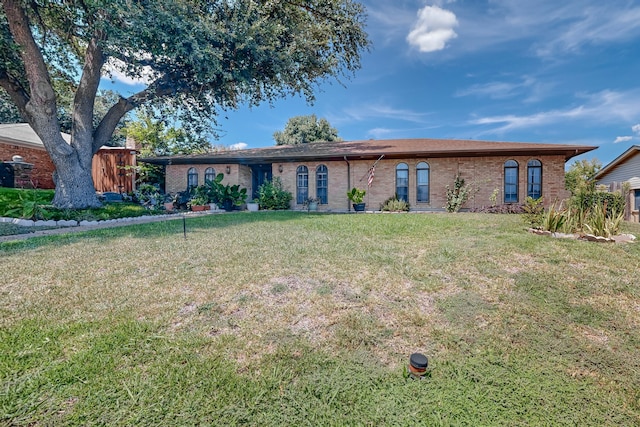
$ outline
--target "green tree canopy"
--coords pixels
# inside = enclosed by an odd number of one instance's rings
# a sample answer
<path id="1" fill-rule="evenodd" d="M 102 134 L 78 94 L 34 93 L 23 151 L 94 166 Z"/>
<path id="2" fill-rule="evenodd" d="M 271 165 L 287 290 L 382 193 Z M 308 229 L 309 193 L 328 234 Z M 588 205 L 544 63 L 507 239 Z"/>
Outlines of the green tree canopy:
<path id="1" fill-rule="evenodd" d="M 9 123 L 19 123 L 23 122 L 23 121 L 17 108 L 8 95 L 4 90 L 0 89 L 0 123 L 4 124 Z"/>
<path id="2" fill-rule="evenodd" d="M 348 77 L 360 67 L 360 55 L 370 45 L 364 29 L 364 7 L 354 0 L 286 0 L 278 1 L 244 0 L 225 1 L 211 0 L 92 0 L 37 1 L 3 0 L 0 12 L 0 86 L 5 90 L 23 117 L 41 138 L 56 167 L 56 192 L 53 202 L 57 207 L 78 208 L 99 205 L 91 177 L 91 162 L 94 153 L 109 140 L 120 120 L 126 113 L 141 106 L 177 112 L 179 120 L 186 126 L 206 122 L 222 110 L 236 108 L 242 103 L 255 105 L 284 96 L 301 94 L 312 102 L 315 84 L 326 79 Z M 101 117 L 93 107 L 102 75 L 110 71 L 147 82 L 143 89 L 127 97 L 120 97 Z M 56 75 L 75 84 L 72 113 L 71 144 L 65 143 L 60 134 L 61 126 L 57 116 L 59 99 L 52 83 Z"/>
<path id="3" fill-rule="evenodd" d="M 593 193 L 596 188 L 596 182 L 595 177 L 602 167 L 601 162 L 597 159 L 588 160 L 584 159 L 582 160 L 575 160 L 571 165 L 569 169 L 565 174 L 565 188 L 570 191 L 573 196 L 583 193 Z"/>
<path id="4" fill-rule="evenodd" d="M 130 122 L 122 129 L 127 138 L 133 138 L 142 157 L 148 157 L 204 153 L 210 151 L 214 148 L 203 135 L 195 135 L 180 128 L 168 126 L 166 122 L 160 119 L 154 119 L 149 113 L 139 113 L 136 120 Z M 138 183 L 146 183 L 155 185 L 164 189 L 164 166 L 140 162 L 135 168 Z"/>
<path id="5" fill-rule="evenodd" d="M 137 119 L 130 122 L 125 126 L 123 130 L 127 137 L 132 137 L 139 147 L 140 154 L 144 157 L 207 153 L 212 147 L 208 140 L 202 135 L 195 135 L 181 128 L 177 128 L 173 126 L 168 126 L 164 120 L 154 118 L 147 114 L 142 113 L 138 115 Z"/>
<path id="6" fill-rule="evenodd" d="M 342 140 L 338 135 L 337 129 L 333 128 L 327 120 L 323 118 L 319 120 L 315 115 L 308 115 L 306 116 L 296 116 L 289 119 L 283 131 L 278 131 L 274 132 L 273 137 L 277 145 L 294 145 L 306 143 L 338 141 Z"/>

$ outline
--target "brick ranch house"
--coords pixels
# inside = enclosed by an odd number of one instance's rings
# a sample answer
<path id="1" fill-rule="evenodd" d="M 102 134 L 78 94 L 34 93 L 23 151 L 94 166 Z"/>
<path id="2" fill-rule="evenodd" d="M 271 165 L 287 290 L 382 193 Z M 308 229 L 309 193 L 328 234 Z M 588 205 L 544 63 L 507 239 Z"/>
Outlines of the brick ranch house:
<path id="1" fill-rule="evenodd" d="M 27 167 L 30 171 L 29 179 L 16 181 L 14 187 L 32 187 L 46 189 L 54 189 L 53 174 L 55 168 L 41 140 L 29 125 L 25 123 L 17 124 L 0 124 L 0 163 L 4 162 L 18 168 Z M 134 176 L 123 167 L 136 165 L 136 155 L 135 150 L 129 147 L 110 147 L 104 146 L 94 155 L 92 169 L 93 182 L 98 192 L 114 192 L 123 193 L 132 191 L 134 187 Z M 14 155 L 22 157 L 22 162 L 13 162 Z M 64 139 L 70 143 L 70 135 L 62 133 Z"/>
<path id="2" fill-rule="evenodd" d="M 498 196 L 497 203 L 523 203 L 527 196 L 543 197 L 546 205 L 569 196 L 564 186 L 565 164 L 570 158 L 598 148 L 594 146 L 434 139 L 395 139 L 315 143 L 290 146 L 280 146 L 196 155 L 186 155 L 139 159 L 144 162 L 166 165 L 166 191 L 174 194 L 191 186 L 200 185 L 220 172 L 224 173 L 223 183 L 236 184 L 247 188 L 249 196 L 254 198 L 259 184 L 276 177 L 280 178 L 285 188 L 293 194 L 292 209 L 302 209 L 306 197 L 317 197 L 321 199 L 320 211 L 350 211 L 352 206 L 345 195 L 351 187 L 367 189 L 365 200 L 368 210 L 377 210 L 384 201 L 396 194 L 410 203 L 412 210 L 429 211 L 441 211 L 446 202 L 446 187 L 452 187 L 457 174 L 479 189 L 473 198 L 463 208 L 470 208 L 491 205 L 491 195 L 497 190 Z M 377 162 L 373 181 L 368 188 L 368 170 Z"/>

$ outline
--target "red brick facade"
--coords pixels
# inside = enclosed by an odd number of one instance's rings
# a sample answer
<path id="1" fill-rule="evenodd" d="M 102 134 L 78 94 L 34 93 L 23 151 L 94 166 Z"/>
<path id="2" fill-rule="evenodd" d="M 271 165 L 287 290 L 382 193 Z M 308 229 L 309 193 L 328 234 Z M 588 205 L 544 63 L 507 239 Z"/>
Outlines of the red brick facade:
<path id="1" fill-rule="evenodd" d="M 131 171 L 126 171 L 123 167 L 135 164 L 135 154 L 131 154 L 131 150 L 123 148 L 117 149 L 102 149 L 94 156 L 92 173 L 96 190 L 100 192 L 112 191 L 117 192 L 128 192 L 133 190 L 133 180 L 131 176 Z M 55 168 L 53 163 L 45 149 L 24 146 L 0 141 L 0 161 L 10 162 L 15 155 L 22 156 L 25 163 L 33 164 L 31 179 L 34 188 L 49 189 L 54 189 L 53 174 Z"/>
<path id="2" fill-rule="evenodd" d="M 308 168 L 309 176 L 308 195 L 316 196 L 316 168 L 320 165 L 325 165 L 328 170 L 328 203 L 320 206 L 320 210 L 333 211 L 347 211 L 351 205 L 345 194 L 352 186 L 367 189 L 365 200 L 368 210 L 378 210 L 383 202 L 396 193 L 396 167 L 401 163 L 406 163 L 409 171 L 408 199 L 412 210 L 442 210 L 446 203 L 446 186 L 452 187 L 457 173 L 476 190 L 474 197 L 465 204 L 462 208 L 472 208 L 492 205 L 491 196 L 497 188 L 498 192 L 496 203 L 502 204 L 504 195 L 504 165 L 507 160 L 515 160 L 519 166 L 518 202 L 523 204 L 527 195 L 527 164 L 529 160 L 539 160 L 542 164 L 542 194 L 545 205 L 567 198 L 570 194 L 564 189 L 565 159 L 564 155 L 544 155 L 540 156 L 506 156 L 382 159 L 376 166 L 374 179 L 371 187 L 367 187 L 368 170 L 376 160 L 322 161 L 272 163 L 273 178 L 280 177 L 286 189 L 292 193 L 294 197 L 291 208 L 297 209 L 303 206 L 296 204 L 296 173 L 298 166 L 304 165 Z M 187 186 L 187 171 L 193 166 L 198 172 L 199 184 L 204 183 L 205 168 L 213 167 L 216 173 L 225 172 L 224 183 L 239 184 L 251 193 L 251 172 L 249 166 L 234 164 L 208 164 L 174 165 L 168 164 L 166 168 L 166 191 L 172 193 L 184 190 Z M 419 162 L 426 162 L 429 166 L 429 203 L 418 203 L 416 188 L 417 179 L 416 168 Z M 227 166 L 230 173 L 226 174 Z"/>
<path id="3" fill-rule="evenodd" d="M 47 152 L 43 149 L 32 148 L 4 142 L 0 142 L 0 161 L 6 162 L 11 161 L 14 155 L 18 155 L 23 157 L 24 162 L 33 164 L 31 179 L 35 188 L 50 189 L 54 189 L 53 176 L 53 172 L 55 168 Z"/>

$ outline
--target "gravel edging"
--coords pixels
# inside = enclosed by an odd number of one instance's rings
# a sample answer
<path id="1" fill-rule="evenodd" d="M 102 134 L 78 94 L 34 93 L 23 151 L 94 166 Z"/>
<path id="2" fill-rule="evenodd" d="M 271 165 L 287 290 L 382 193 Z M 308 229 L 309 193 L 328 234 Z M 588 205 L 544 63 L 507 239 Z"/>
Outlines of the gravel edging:
<path id="1" fill-rule="evenodd" d="M 187 212 L 174 214 L 154 215 L 146 215 L 137 217 L 123 218 L 99 221 L 36 221 L 14 218 L 0 217 L 0 222 L 11 223 L 25 227 L 59 227 L 49 229 L 12 235 L 0 236 L 0 243 L 9 241 L 24 240 L 31 238 L 45 236 L 66 234 L 108 228 L 179 219 L 187 217 L 194 217 L 224 213 L 224 211 L 204 211 L 195 213 L 191 212 Z"/>

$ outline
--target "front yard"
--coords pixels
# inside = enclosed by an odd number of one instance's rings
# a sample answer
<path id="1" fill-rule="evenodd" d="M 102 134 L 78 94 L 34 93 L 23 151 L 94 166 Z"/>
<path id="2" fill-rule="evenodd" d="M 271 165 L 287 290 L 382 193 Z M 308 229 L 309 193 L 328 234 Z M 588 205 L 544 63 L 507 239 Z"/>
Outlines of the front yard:
<path id="1" fill-rule="evenodd" d="M 182 221 L 171 221 L 0 244 L 0 391 L 0 424 L 17 425 L 452 425 L 638 425 L 640 421 L 640 244 L 614 245 L 555 239 L 529 234 L 518 215 L 436 214 L 317 215 L 295 212 L 259 212 L 189 218 L 185 240 Z M 418 351 L 430 357 L 429 377 L 421 381 L 403 378 L 410 353 Z M 640 235 L 639 226 L 627 224 L 625 231 Z"/>

